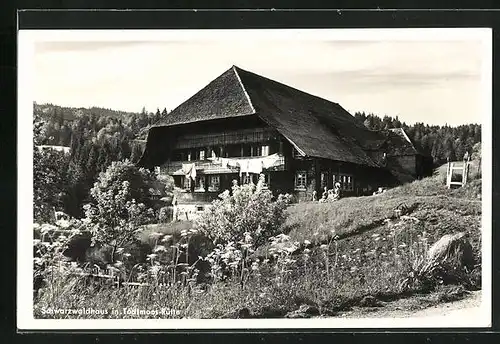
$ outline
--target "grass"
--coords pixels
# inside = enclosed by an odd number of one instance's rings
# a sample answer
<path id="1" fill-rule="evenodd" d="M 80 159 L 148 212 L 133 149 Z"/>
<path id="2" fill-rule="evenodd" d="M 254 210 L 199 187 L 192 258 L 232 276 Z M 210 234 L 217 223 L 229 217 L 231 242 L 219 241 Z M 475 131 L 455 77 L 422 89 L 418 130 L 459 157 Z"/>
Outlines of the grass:
<path id="1" fill-rule="evenodd" d="M 425 257 L 428 247 L 445 234 L 465 232 L 472 245 L 476 260 L 480 265 L 481 229 L 481 203 L 476 196 L 481 190 L 481 180 L 474 176 L 464 188 L 450 190 L 445 187 L 442 174 L 439 169 L 435 176 L 403 185 L 376 196 L 343 199 L 332 203 L 301 203 L 290 206 L 283 230 L 288 233 L 291 241 L 300 244 L 295 252 L 283 257 L 272 257 L 271 244 L 258 248 L 259 255 L 271 258 L 271 263 L 260 263 L 258 271 L 250 274 L 247 282 L 243 287 L 238 281 L 230 280 L 188 287 L 176 284 L 168 288 L 158 283 L 142 288 L 106 288 L 80 280 L 54 279 L 54 283 L 44 290 L 35 303 L 35 317 L 55 317 L 42 312 L 48 308 L 101 308 L 120 310 L 126 308 L 147 310 L 170 309 L 180 310 L 180 314 L 159 316 L 191 318 L 282 317 L 305 304 L 315 306 L 321 316 L 333 316 L 366 303 L 367 296 L 383 303 L 405 298 L 411 298 L 420 293 L 430 293 L 415 304 L 407 302 L 414 307 L 459 299 L 465 295 L 464 288 L 478 287 L 477 271 L 470 273 L 471 282 L 466 286 L 438 286 L 414 285 L 409 289 L 400 283 L 414 271 L 415 265 Z M 138 236 L 142 242 L 154 246 L 150 236 L 155 233 L 179 236 L 181 231 L 192 228 L 193 222 L 177 222 L 169 224 L 147 226 Z M 156 314 L 140 315 L 120 313 L 102 317 L 119 318 L 156 318 Z M 407 212 L 402 218 L 397 218 L 394 210 L 401 204 L 406 204 Z M 72 317 L 94 318 L 88 315 L 72 315 Z"/>

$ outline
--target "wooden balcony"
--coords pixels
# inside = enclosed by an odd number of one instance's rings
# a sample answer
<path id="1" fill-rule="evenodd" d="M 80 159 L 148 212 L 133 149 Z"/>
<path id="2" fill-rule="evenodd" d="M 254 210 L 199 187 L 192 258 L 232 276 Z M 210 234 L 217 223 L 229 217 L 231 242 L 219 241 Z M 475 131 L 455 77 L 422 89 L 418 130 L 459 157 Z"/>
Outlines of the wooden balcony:
<path id="1" fill-rule="evenodd" d="M 207 175 L 208 174 L 224 174 L 239 173 L 239 167 L 224 167 L 219 163 L 215 163 L 210 160 L 194 160 L 190 161 L 174 161 L 168 162 L 162 166 L 160 166 L 160 173 L 164 174 L 173 175 L 184 175 L 182 168 L 183 164 L 195 164 L 197 174 Z M 278 160 L 269 168 L 264 171 L 280 171 L 284 170 L 285 164 L 285 160 L 284 156 L 280 155 Z M 230 159 L 237 160 L 256 159 L 264 157 L 239 157 L 235 158 Z"/>
<path id="2" fill-rule="evenodd" d="M 221 133 L 205 134 L 192 134 L 184 135 L 178 138 L 173 148 L 176 149 L 185 149 L 201 147 L 218 146 L 222 146 L 232 144 L 265 142 L 271 140 L 275 140 L 279 138 L 279 134 L 276 130 L 269 128 L 253 128 L 242 130 L 225 132 Z"/>

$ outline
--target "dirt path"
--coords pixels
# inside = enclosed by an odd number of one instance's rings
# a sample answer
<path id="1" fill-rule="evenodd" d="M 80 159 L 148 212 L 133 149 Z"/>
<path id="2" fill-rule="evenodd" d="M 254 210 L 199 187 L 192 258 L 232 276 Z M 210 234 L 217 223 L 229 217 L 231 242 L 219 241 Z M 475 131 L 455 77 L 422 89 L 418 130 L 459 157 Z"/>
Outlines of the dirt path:
<path id="1" fill-rule="evenodd" d="M 456 301 L 431 305 L 425 303 L 425 298 L 414 297 L 387 303 L 382 307 L 366 308 L 357 307 L 352 310 L 341 315 L 342 317 L 353 318 L 367 317 L 376 318 L 386 318 L 431 317 L 451 316 L 454 317 L 470 317 L 480 312 L 481 298 L 481 291 L 473 291 L 463 299 Z"/>

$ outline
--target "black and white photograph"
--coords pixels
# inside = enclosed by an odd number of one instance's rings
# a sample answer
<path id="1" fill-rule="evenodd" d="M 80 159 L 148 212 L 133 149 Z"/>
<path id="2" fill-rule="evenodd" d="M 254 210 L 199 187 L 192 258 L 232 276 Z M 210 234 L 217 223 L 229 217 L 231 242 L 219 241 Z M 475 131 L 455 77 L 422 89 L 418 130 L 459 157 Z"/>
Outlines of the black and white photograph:
<path id="1" fill-rule="evenodd" d="M 18 280 L 17 319 L 19 328 L 34 329 L 311 328 L 486 327 L 491 323 L 491 86 L 492 42 L 489 28 L 424 29 L 117 30 L 19 30 L 19 113 Z"/>

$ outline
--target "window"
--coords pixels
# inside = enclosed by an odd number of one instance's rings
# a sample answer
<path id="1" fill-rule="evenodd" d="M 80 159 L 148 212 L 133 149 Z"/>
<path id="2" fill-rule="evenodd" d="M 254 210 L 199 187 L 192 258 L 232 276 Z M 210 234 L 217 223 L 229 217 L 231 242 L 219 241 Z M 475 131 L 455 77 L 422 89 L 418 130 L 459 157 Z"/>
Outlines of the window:
<path id="1" fill-rule="evenodd" d="M 270 174 L 268 173 L 263 173 L 264 177 L 264 181 L 263 186 L 264 189 L 268 189 L 270 185 Z"/>
<path id="2" fill-rule="evenodd" d="M 347 191 L 351 191 L 354 190 L 354 180 L 352 176 L 350 175 L 346 175 L 340 174 L 342 175 L 333 175 L 333 182 L 335 183 L 336 181 L 340 182 L 341 186 L 341 190 Z"/>
<path id="3" fill-rule="evenodd" d="M 269 154 L 269 146 L 267 145 L 265 145 L 261 147 L 261 154 L 259 155 L 264 156 L 268 156 Z"/>
<path id="4" fill-rule="evenodd" d="M 216 175 L 211 175 L 213 176 L 209 176 L 209 191 L 213 192 L 218 191 L 219 191 L 220 187 L 220 176 Z"/>
<path id="5" fill-rule="evenodd" d="M 195 191 L 204 192 L 205 190 L 205 180 L 204 176 L 197 176 L 196 178 Z"/>
<path id="6" fill-rule="evenodd" d="M 205 160 L 205 150 L 200 150 L 199 153 L 199 160 Z"/>
<path id="7" fill-rule="evenodd" d="M 187 155 L 187 160 L 190 161 L 191 161 L 191 152 L 188 152 Z"/>
<path id="8" fill-rule="evenodd" d="M 322 172 L 320 176 L 321 180 L 320 181 L 321 188 L 323 189 L 323 188 L 328 186 L 328 172 Z"/>
<path id="9" fill-rule="evenodd" d="M 242 184 L 250 184 L 252 181 L 252 175 L 250 174 L 243 174 L 242 177 Z"/>
<path id="10" fill-rule="evenodd" d="M 305 171 L 299 171 L 301 172 L 296 172 L 295 181 L 295 189 L 298 190 L 305 190 L 306 188 L 307 177 Z"/>
<path id="11" fill-rule="evenodd" d="M 191 189 L 191 185 L 192 179 L 190 178 L 186 178 L 185 176 L 181 176 L 181 185 L 183 185 L 185 189 L 189 190 Z"/>

